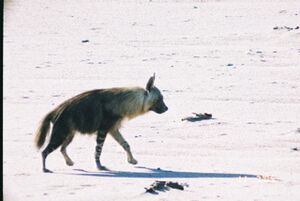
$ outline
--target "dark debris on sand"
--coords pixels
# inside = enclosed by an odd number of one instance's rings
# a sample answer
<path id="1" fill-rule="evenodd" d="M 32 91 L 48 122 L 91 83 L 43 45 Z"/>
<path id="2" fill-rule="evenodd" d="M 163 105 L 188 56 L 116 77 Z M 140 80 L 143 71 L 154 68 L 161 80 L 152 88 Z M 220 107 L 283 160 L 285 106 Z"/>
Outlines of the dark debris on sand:
<path id="1" fill-rule="evenodd" d="M 150 187 L 145 187 L 146 191 L 146 193 L 157 194 L 159 193 L 156 191 L 160 191 L 162 192 L 171 190 L 169 189 L 171 188 L 180 190 L 184 190 L 184 186 L 188 186 L 185 184 L 179 184 L 178 182 L 166 181 L 156 181 L 149 186 Z"/>
<path id="2" fill-rule="evenodd" d="M 184 120 L 192 122 L 204 120 L 212 119 L 212 114 L 207 113 L 201 114 L 203 113 L 192 113 L 196 116 L 191 116 L 183 118 L 182 121 L 186 121 Z"/>
<path id="3" fill-rule="evenodd" d="M 300 27 L 299 26 L 293 27 L 284 26 L 280 27 L 276 26 L 277 27 L 273 27 L 273 30 L 288 30 L 286 31 L 298 30 Z"/>

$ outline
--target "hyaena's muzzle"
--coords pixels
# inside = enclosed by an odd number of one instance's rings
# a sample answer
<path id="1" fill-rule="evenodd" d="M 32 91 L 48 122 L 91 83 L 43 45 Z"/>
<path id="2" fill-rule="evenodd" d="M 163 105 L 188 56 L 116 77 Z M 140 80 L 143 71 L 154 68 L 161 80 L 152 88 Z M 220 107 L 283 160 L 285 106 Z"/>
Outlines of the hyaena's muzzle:
<path id="1" fill-rule="evenodd" d="M 159 114 L 161 114 L 167 111 L 168 109 L 168 108 L 162 99 L 158 101 L 157 101 L 155 105 L 151 108 L 151 110 Z"/>

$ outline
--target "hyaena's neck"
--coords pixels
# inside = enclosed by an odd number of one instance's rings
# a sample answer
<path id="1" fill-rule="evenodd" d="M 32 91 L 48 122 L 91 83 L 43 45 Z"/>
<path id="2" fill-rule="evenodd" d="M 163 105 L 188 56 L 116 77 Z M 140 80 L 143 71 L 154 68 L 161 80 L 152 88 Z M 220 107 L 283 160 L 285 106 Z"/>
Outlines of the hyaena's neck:
<path id="1" fill-rule="evenodd" d="M 132 108 L 130 116 L 129 114 L 129 119 L 135 118 L 136 117 L 140 115 L 142 115 L 148 112 L 150 107 L 148 106 L 147 101 L 147 91 L 143 89 L 139 89 L 137 93 L 134 100 L 132 100 L 133 105 L 132 103 L 133 108 Z"/>
<path id="2" fill-rule="evenodd" d="M 146 91 L 142 88 L 130 88 L 126 90 L 121 97 L 122 99 L 119 103 L 117 107 L 116 106 L 115 111 L 117 110 L 118 113 L 125 118 L 130 119 L 134 118 L 147 112 L 145 105 L 146 105 L 145 102 L 146 102 L 145 95 Z"/>

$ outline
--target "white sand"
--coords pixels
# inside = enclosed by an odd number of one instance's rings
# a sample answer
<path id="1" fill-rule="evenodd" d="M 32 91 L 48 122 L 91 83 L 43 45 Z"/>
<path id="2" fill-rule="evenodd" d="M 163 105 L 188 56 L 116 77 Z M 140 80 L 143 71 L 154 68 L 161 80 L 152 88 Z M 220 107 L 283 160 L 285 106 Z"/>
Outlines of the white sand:
<path id="1" fill-rule="evenodd" d="M 288 30 L 284 26 L 294 28 L 300 25 L 300 2 L 295 0 L 219 1 L 148 0 L 132 1 L 66 1 L 52 0 L 28 1 L 6 0 L 4 18 L 4 132 L 3 140 L 4 201 L 65 201 L 168 200 L 172 201 L 221 200 L 263 201 L 300 200 L 300 152 L 292 149 L 300 147 L 300 58 L 300 29 Z M 154 71 L 157 75 L 156 84 L 163 92 L 169 111 L 161 115 L 150 113 L 126 123 L 121 131 L 130 144 L 139 164 L 134 166 L 127 163 L 125 153 L 110 136 L 106 141 L 101 161 L 114 172 L 97 172 L 94 160 L 95 137 L 77 135 L 67 151 L 76 164 L 72 167 L 66 166 L 59 149 L 47 158 L 47 167 L 56 173 L 50 174 L 42 173 L 40 152 L 35 147 L 33 141 L 38 122 L 47 112 L 66 99 L 89 89 L 133 85 L 144 86 Z M 172 189 L 157 195 L 145 194 L 144 189 L 156 180 L 173 181 L 190 185 L 183 191 Z M 181 122 L 182 118 L 189 116 L 193 112 L 211 112 L 215 119 L 198 122 Z M 273 179 L 258 179 L 256 175 L 271 176 Z"/>

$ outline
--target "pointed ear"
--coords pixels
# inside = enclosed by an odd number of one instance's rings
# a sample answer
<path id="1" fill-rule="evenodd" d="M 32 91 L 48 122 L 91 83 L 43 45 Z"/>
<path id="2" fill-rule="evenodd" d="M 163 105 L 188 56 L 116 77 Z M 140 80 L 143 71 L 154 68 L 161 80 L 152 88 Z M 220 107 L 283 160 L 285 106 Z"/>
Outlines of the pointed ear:
<path id="1" fill-rule="evenodd" d="M 151 78 L 150 76 L 150 80 L 149 78 L 148 82 L 146 86 L 146 90 L 148 91 L 152 90 L 150 89 L 153 88 L 155 79 L 155 72 Z"/>

